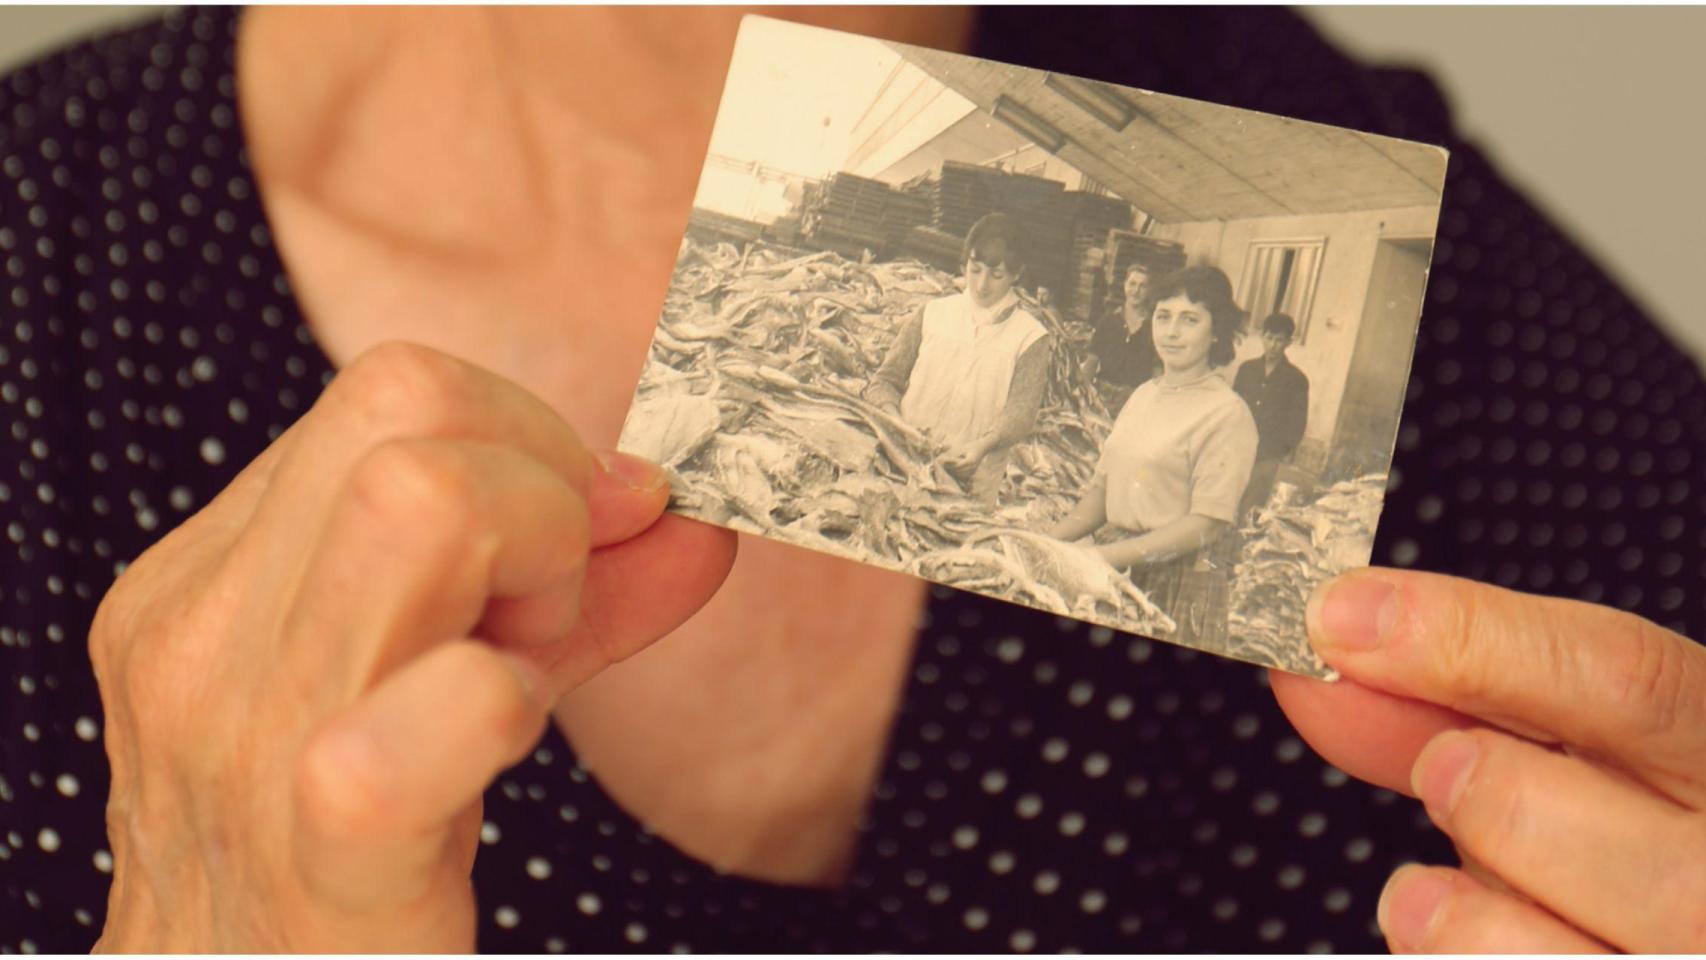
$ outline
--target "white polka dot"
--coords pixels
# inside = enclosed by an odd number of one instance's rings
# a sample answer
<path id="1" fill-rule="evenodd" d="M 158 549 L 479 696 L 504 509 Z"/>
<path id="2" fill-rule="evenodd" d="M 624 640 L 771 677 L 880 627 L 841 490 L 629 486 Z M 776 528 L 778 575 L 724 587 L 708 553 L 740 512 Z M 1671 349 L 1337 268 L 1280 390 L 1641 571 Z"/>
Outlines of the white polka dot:
<path id="1" fill-rule="evenodd" d="M 588 916 L 593 916 L 599 914 L 602 908 L 602 902 L 596 894 L 590 893 L 583 893 L 577 897 L 576 906 L 580 912 Z"/>
<path id="2" fill-rule="evenodd" d="M 962 850 L 972 849 L 978 843 L 979 833 L 976 828 L 968 825 L 963 825 L 955 829 L 952 838 L 954 846 Z"/>
<path id="3" fill-rule="evenodd" d="M 528 859 L 525 868 L 528 875 L 537 880 L 544 880 L 551 876 L 552 868 L 548 860 L 540 857 L 533 857 Z"/>
<path id="4" fill-rule="evenodd" d="M 494 912 L 494 921 L 500 927 L 506 929 L 512 929 L 520 923 L 520 913 L 512 906 L 504 905 L 497 908 Z"/>

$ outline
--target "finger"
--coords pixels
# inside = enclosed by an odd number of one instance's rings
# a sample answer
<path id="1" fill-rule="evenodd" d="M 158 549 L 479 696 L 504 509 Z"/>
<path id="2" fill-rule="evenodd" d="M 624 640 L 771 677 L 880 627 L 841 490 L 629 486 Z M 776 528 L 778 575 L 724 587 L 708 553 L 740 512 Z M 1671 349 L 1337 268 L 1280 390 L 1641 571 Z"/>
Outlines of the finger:
<path id="1" fill-rule="evenodd" d="M 1346 678 L 1332 683 L 1274 670 L 1269 672 L 1271 688 L 1279 704 L 1306 743 L 1331 764 L 1357 778 L 1398 792 L 1409 793 L 1412 766 L 1426 744 L 1442 731 L 1480 726 L 1475 720 L 1438 705 L 1386 693 Z"/>
<path id="2" fill-rule="evenodd" d="M 1574 601 L 1543 598 L 1444 576 L 1381 569 L 1343 575 L 1316 592 L 1308 607 L 1309 638 L 1325 660 L 1347 677 L 1377 689 L 1439 704 L 1539 740 L 1573 743 L 1629 766 L 1667 794 L 1695 805 L 1706 805 L 1706 787 L 1698 776 L 1698 758 L 1706 752 L 1706 654 L 1695 643 L 1627 613 Z"/>
<path id="3" fill-rule="evenodd" d="M 295 425 L 300 434 L 273 465 L 268 484 L 237 550 L 241 559 L 278 576 L 292 576 L 291 565 L 305 552 L 312 528 L 302 520 L 325 515 L 354 464 L 370 450 L 389 439 L 415 437 L 468 440 L 514 447 L 549 467 L 575 489 L 584 491 L 596 468 L 593 459 L 571 427 L 544 402 L 508 380 L 452 356 L 415 344 L 390 342 L 368 351 L 337 373 L 316 405 Z"/>
<path id="4" fill-rule="evenodd" d="M 528 455 L 504 446 L 435 439 L 386 441 L 356 464 L 305 560 L 306 567 L 285 618 L 283 661 L 295 666 L 291 676 L 313 676 L 331 702 L 346 703 L 382 675 L 437 643 L 474 634 L 492 597 L 520 598 L 568 587 L 577 597 L 590 544 L 588 510 L 582 496 L 556 473 Z M 521 623 L 487 623 L 493 643 L 538 643 L 538 618 L 520 617 Z M 573 624 L 576 610 L 570 608 L 553 627 L 559 637 Z"/>
<path id="5" fill-rule="evenodd" d="M 583 586 L 580 619 L 566 638 L 551 647 L 527 651 L 528 659 L 549 676 L 549 688 L 565 694 L 606 667 L 634 655 L 684 623 L 710 600 L 733 567 L 738 538 L 732 531 L 667 514 L 640 536 L 596 552 L 589 562 Z"/>
<path id="6" fill-rule="evenodd" d="M 1515 888 L 1583 930 L 1625 949 L 1646 952 L 1683 952 L 1706 945 L 1706 826 L 1699 815 L 1583 762 L 1500 732 L 1446 732 L 1429 744 L 1418 760 L 1412 780 L 1430 815 L 1464 852 Z"/>
<path id="7" fill-rule="evenodd" d="M 1578 931 L 1541 908 L 1512 895 L 1492 890 L 1460 871 L 1448 868 L 1407 865 L 1393 874 L 1382 893 L 1377 912 L 1379 925 L 1393 953 L 1485 954 L 1490 953 L 1575 954 L 1610 952 L 1606 946 Z"/>
<path id="8" fill-rule="evenodd" d="M 638 457 L 612 452 L 597 456 L 601 469 L 595 473 L 586 495 L 590 545 L 595 549 L 628 540 L 653 525 L 667 505 L 669 494 L 667 477 L 660 468 Z M 508 647 L 525 648 L 563 640 L 580 607 L 581 593 L 579 579 L 565 579 L 548 583 L 536 592 L 520 597 L 495 597 L 489 600 L 474 634 Z"/>
<path id="9" fill-rule="evenodd" d="M 528 668 L 477 640 L 448 641 L 404 665 L 316 731 L 304 745 L 294 777 L 297 867 L 314 890 L 354 909 L 412 902 L 427 892 L 416 887 L 440 871 L 429 869 L 456 857 L 454 839 L 446 835 L 452 822 L 478 800 L 495 775 L 525 756 L 543 732 L 548 712 Z"/>

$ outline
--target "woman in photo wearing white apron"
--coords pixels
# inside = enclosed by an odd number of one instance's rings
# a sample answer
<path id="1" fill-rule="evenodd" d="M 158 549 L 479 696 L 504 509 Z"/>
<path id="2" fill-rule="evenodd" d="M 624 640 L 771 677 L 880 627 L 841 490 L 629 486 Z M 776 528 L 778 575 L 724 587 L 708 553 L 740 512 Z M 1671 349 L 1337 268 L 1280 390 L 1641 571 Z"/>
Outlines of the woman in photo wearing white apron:
<path id="1" fill-rule="evenodd" d="M 1045 326 L 1021 306 L 1015 286 L 1023 269 L 1017 224 L 1006 214 L 992 212 L 978 221 L 968 234 L 963 255 L 965 290 L 929 302 L 907 322 L 866 392 L 866 398 L 888 408 L 947 447 L 945 466 L 966 484 L 973 498 L 993 504 L 999 491 L 1011 447 L 1031 435 L 1046 388 L 1051 348 Z"/>

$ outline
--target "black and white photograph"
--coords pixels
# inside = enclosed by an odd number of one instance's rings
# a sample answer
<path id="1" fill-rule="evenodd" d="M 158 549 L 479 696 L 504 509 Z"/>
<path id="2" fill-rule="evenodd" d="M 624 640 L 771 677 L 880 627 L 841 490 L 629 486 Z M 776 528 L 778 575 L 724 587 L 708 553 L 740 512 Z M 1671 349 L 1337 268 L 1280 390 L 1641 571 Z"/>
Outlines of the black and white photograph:
<path id="1" fill-rule="evenodd" d="M 1135 634 L 1314 677 L 1334 676 L 1306 643 L 1304 607 L 1316 584 L 1369 561 L 1390 471 L 1441 201 L 1447 154 L 1437 147 L 751 16 L 742 26 L 687 230 L 620 448 L 666 466 L 679 514 Z"/>

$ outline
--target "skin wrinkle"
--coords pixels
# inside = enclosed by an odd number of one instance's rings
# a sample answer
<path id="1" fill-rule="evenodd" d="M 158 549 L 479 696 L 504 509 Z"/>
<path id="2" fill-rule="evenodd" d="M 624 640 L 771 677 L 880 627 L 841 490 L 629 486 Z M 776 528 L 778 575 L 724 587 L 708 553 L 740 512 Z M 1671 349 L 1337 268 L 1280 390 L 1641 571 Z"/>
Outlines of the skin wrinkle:
<path id="1" fill-rule="evenodd" d="M 1641 727 L 1632 732 L 1641 740 L 1662 743 L 1681 729 L 1680 720 L 1688 706 L 1696 706 L 1699 699 L 1689 696 L 1690 682 L 1696 679 L 1688 670 L 1690 657 L 1679 657 L 1669 633 L 1640 617 L 1620 617 L 1634 637 L 1632 662 L 1627 670 L 1614 677 L 1614 703 L 1630 709 L 1641 721 Z"/>

